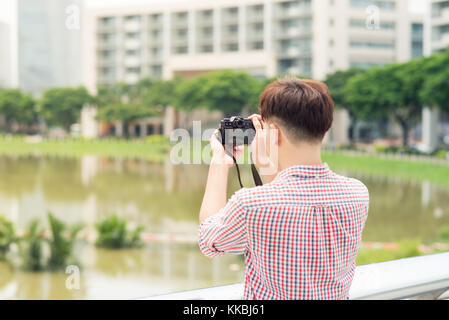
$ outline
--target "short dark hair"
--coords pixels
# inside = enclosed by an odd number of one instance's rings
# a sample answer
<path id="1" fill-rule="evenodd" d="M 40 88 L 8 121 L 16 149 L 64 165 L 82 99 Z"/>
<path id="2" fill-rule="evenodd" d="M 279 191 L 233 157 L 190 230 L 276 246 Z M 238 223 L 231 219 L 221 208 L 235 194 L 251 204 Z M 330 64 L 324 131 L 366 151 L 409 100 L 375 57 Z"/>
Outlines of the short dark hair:
<path id="1" fill-rule="evenodd" d="M 267 86 L 261 95 L 260 100 L 260 110 L 262 119 L 276 122 L 287 131 L 286 134 L 295 141 L 302 140 L 309 142 L 321 142 L 333 123 L 334 103 L 331 97 L 327 86 L 321 82 L 310 80 L 304 80 L 289 76 L 286 77 L 280 78 Z"/>

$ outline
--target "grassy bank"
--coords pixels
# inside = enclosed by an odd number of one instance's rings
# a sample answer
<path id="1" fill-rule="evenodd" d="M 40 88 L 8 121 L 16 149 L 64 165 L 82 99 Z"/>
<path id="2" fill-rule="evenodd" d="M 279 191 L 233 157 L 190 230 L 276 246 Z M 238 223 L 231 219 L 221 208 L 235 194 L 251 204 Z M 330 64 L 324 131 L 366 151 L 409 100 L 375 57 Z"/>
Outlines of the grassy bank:
<path id="1" fill-rule="evenodd" d="M 324 153 L 323 160 L 327 162 L 333 170 L 345 170 L 377 176 L 384 176 L 400 178 L 405 180 L 420 181 L 428 181 L 435 184 L 449 188 L 449 165 L 436 164 L 423 161 L 415 161 L 392 159 L 386 159 L 368 155 L 348 155 L 336 153 Z"/>
<path id="2" fill-rule="evenodd" d="M 170 144 L 168 140 L 162 137 L 154 136 L 144 140 L 123 140 L 117 139 L 93 140 L 77 139 L 55 140 L 30 141 L 25 138 L 18 137 L 8 138 L 4 137 L 0 139 L 0 155 L 45 155 L 75 157 L 90 155 L 118 158 L 143 158 L 153 162 L 159 162 L 164 160 L 170 149 Z"/>

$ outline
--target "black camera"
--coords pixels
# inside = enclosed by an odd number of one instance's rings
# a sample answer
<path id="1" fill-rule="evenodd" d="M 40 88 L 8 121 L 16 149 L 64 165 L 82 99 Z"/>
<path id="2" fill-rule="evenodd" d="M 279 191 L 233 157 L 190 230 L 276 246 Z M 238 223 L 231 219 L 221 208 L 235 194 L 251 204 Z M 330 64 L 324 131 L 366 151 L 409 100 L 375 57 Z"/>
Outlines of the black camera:
<path id="1" fill-rule="evenodd" d="M 247 145 L 251 144 L 255 136 L 255 128 L 253 124 L 252 120 L 239 117 L 232 117 L 230 118 L 226 118 L 221 121 L 219 130 L 221 135 L 221 144 L 229 146 L 236 146 Z"/>

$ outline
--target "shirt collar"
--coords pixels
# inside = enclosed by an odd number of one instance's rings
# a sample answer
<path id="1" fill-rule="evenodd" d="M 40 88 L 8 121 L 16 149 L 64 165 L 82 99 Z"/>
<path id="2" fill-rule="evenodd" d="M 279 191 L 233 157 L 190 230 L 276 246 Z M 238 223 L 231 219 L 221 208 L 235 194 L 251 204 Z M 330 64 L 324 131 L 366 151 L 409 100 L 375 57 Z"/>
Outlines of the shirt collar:
<path id="1" fill-rule="evenodd" d="M 275 180 L 282 179 L 286 179 L 290 177 L 309 178 L 319 178 L 324 177 L 330 174 L 331 172 L 327 163 L 322 163 L 324 164 L 313 166 L 305 166 L 303 165 L 290 167 L 282 171 L 276 176 Z"/>

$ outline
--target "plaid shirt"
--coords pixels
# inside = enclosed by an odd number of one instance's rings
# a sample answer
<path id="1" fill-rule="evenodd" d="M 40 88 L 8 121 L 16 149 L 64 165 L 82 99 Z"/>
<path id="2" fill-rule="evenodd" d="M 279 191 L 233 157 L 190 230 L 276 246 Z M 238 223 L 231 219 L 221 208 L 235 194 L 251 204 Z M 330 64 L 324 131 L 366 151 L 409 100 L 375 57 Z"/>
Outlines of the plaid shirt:
<path id="1" fill-rule="evenodd" d="M 369 197 L 368 190 L 360 181 L 338 175 L 331 171 L 326 163 L 319 166 L 295 166 L 282 171 L 271 183 L 258 187 L 249 189 L 245 188 L 234 194 L 225 207 L 216 214 L 203 221 L 199 228 L 199 246 L 204 255 L 212 257 L 228 253 L 245 255 L 245 282 L 244 299 L 347 299 L 355 268 L 355 261 L 364 225 L 368 215 Z"/>

